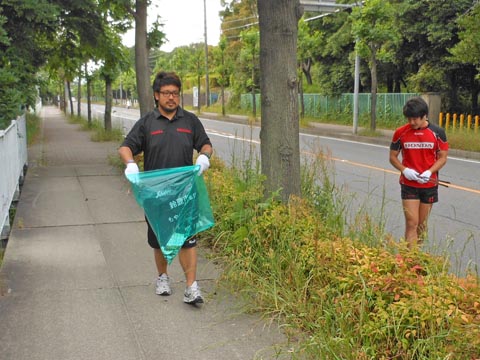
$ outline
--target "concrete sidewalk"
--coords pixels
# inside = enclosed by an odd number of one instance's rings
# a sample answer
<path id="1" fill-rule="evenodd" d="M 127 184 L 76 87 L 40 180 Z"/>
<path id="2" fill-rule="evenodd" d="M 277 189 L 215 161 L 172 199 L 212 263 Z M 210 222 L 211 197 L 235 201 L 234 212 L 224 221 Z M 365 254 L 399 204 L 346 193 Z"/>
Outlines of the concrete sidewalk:
<path id="1" fill-rule="evenodd" d="M 129 186 L 120 170 L 108 164 L 108 156 L 116 156 L 117 143 L 91 143 L 89 133 L 80 131 L 77 125 L 68 124 L 62 113 L 53 106 L 42 109 L 43 124 L 42 139 L 29 149 L 29 166 L 0 274 L 2 293 L 0 297 L 0 360 L 40 360 L 97 359 L 101 360 L 162 359 L 176 360 L 195 359 L 275 359 L 278 348 L 286 348 L 286 340 L 275 324 L 267 325 L 258 317 L 245 314 L 239 301 L 215 286 L 220 271 L 205 256 L 207 249 L 200 249 L 198 279 L 206 298 L 206 304 L 198 308 L 183 303 L 184 277 L 176 259 L 171 268 L 174 293 L 169 297 L 155 296 L 154 285 L 156 275 L 152 252 L 146 242 L 146 227 L 143 214 L 129 191 Z M 285 353 L 278 358 L 291 358 Z"/>

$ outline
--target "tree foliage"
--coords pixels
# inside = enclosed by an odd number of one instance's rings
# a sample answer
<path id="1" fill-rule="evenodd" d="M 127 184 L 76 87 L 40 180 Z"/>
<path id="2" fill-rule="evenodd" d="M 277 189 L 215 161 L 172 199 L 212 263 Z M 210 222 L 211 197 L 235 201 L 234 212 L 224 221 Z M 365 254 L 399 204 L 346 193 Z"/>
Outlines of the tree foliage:
<path id="1" fill-rule="evenodd" d="M 356 50 L 360 56 L 368 60 L 369 64 L 371 79 L 371 118 L 370 129 L 374 131 L 376 128 L 376 96 L 378 88 L 378 74 L 377 70 L 378 62 L 388 63 L 393 59 L 394 51 L 399 41 L 399 37 L 396 29 L 394 25 L 394 18 L 395 14 L 393 6 L 387 1 L 379 0 L 367 0 L 360 6 L 354 8 L 352 13 L 353 23 L 353 32 L 356 42 Z"/>
<path id="2" fill-rule="evenodd" d="M 51 41 L 54 37 L 59 14 L 59 6 L 45 1 L 23 1 L 3 0 L 0 6 L 0 128 L 3 128 L 20 113 L 22 106 L 35 107 L 38 82 L 36 76 L 37 69 L 45 63 L 52 48 Z"/>

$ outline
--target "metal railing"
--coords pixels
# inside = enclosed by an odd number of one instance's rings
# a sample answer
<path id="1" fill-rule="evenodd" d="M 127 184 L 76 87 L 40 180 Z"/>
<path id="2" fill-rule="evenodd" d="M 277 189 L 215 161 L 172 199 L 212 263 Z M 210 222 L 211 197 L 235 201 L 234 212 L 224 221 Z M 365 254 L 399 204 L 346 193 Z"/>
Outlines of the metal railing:
<path id="1" fill-rule="evenodd" d="M 342 113 L 353 117 L 354 97 L 354 93 L 346 93 L 336 96 L 303 93 L 305 116 L 316 118 L 335 116 Z M 377 119 L 386 123 L 392 122 L 396 123 L 396 119 L 403 121 L 402 109 L 406 101 L 411 98 L 420 95 L 417 93 L 378 93 L 376 107 Z M 359 115 L 371 113 L 371 93 L 361 93 L 359 96 Z M 242 110 L 252 111 L 252 94 L 241 94 L 240 105 Z M 260 94 L 256 94 L 256 105 L 258 114 L 260 114 L 261 103 Z"/>
<path id="2" fill-rule="evenodd" d="M 7 239 L 10 231 L 10 209 L 12 202 L 17 201 L 20 191 L 20 186 L 22 185 L 28 163 L 27 148 L 26 116 L 25 114 L 12 121 L 10 125 L 4 130 L 0 130 L 0 164 L 2 164 L 2 170 L 0 173 L 0 222 L 1 240 Z"/>

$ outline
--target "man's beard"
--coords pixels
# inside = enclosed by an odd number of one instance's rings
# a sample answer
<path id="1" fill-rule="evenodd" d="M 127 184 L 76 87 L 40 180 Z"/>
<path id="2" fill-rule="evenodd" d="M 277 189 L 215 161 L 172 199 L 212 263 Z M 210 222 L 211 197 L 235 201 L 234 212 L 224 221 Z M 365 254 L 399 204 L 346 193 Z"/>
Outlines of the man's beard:
<path id="1" fill-rule="evenodd" d="M 177 111 L 178 106 L 176 106 L 173 108 L 168 107 L 168 108 L 161 105 L 160 106 L 161 108 L 165 113 L 170 114 L 171 114 Z"/>

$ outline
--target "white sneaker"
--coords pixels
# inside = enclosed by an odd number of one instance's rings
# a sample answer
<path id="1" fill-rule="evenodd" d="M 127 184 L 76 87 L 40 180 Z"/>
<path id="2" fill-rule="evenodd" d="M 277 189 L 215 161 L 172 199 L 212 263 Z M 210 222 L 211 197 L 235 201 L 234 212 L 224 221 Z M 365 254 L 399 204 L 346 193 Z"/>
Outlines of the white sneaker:
<path id="1" fill-rule="evenodd" d="M 204 303 L 203 297 L 202 297 L 200 289 L 196 281 L 194 281 L 192 285 L 186 288 L 184 294 L 184 302 L 190 304 L 197 304 Z"/>
<path id="2" fill-rule="evenodd" d="M 169 275 L 163 274 L 157 278 L 156 283 L 156 293 L 157 295 L 166 296 L 173 294 L 172 293 L 170 286 L 170 280 L 168 276 Z"/>

